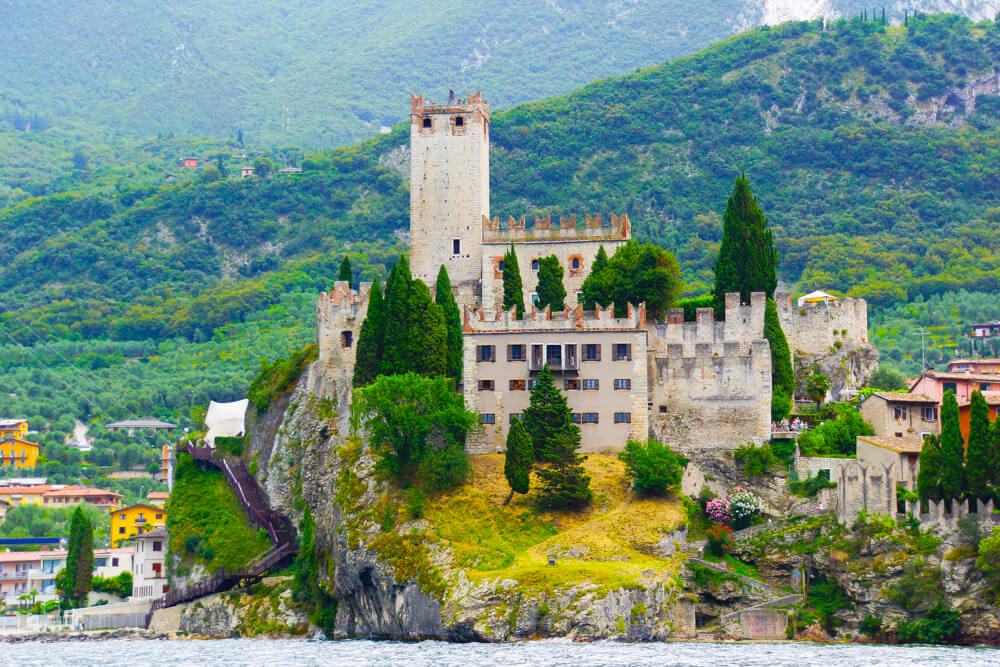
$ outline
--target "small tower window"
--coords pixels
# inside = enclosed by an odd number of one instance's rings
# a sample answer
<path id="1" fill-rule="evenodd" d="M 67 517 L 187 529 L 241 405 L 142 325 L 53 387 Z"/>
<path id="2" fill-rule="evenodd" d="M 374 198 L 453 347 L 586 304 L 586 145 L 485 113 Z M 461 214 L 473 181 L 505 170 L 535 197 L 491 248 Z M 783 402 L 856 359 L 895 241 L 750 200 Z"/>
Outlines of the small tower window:
<path id="1" fill-rule="evenodd" d="M 534 271 L 538 271 L 539 269 L 539 260 L 537 259 L 532 259 L 531 264 L 531 270 Z"/>
<path id="2" fill-rule="evenodd" d="M 464 123 L 464 119 L 460 116 L 455 118 L 455 123 L 456 127 L 463 127 Z"/>
<path id="3" fill-rule="evenodd" d="M 461 242 L 460 238 L 453 238 L 452 243 L 452 255 L 459 255 L 461 252 Z"/>
<path id="4" fill-rule="evenodd" d="M 573 270 L 578 270 L 580 267 L 581 262 L 579 257 L 573 257 L 571 261 L 571 265 Z"/>
<path id="5" fill-rule="evenodd" d="M 352 346 L 353 332 L 349 330 L 346 330 L 341 333 L 341 343 L 343 348 L 349 348 Z"/>
<path id="6" fill-rule="evenodd" d="M 422 122 L 424 128 L 431 128 L 432 126 L 432 122 L 430 118 L 424 118 Z"/>

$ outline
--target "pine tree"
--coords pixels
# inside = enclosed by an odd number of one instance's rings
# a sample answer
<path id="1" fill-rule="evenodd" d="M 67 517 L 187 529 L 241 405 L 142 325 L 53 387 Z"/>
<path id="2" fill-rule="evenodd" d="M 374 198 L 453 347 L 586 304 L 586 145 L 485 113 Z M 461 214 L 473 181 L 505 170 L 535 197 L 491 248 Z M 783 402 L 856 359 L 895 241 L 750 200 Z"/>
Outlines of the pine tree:
<path id="1" fill-rule="evenodd" d="M 959 424 L 959 413 L 955 393 L 949 390 L 945 393 L 941 409 L 940 462 L 940 485 L 942 497 L 947 501 L 961 499 L 963 490 L 964 465 L 964 443 Z"/>
<path id="2" fill-rule="evenodd" d="M 723 217 L 723 235 L 715 268 L 715 279 L 713 291 L 716 319 L 724 318 L 725 293 L 738 291 L 746 302 L 752 292 L 762 291 L 772 298 L 777 285 L 776 272 L 777 256 L 773 246 L 773 239 L 768 222 L 751 191 L 745 174 L 741 174 L 736 180 Z"/>
<path id="3" fill-rule="evenodd" d="M 984 498 L 990 493 L 991 479 L 991 457 L 990 448 L 992 444 L 990 431 L 989 410 L 987 403 L 981 392 L 977 390 L 972 393 L 970 411 L 969 434 L 965 472 L 966 492 L 970 497 L 979 498 Z"/>
<path id="4" fill-rule="evenodd" d="M 510 249 L 504 256 L 503 281 L 503 309 L 507 311 L 516 306 L 516 315 L 518 319 L 522 318 L 525 310 L 522 281 L 513 242 Z"/>
<path id="5" fill-rule="evenodd" d="M 448 355 L 448 333 L 442 308 L 431 299 L 430 290 L 422 280 L 412 280 L 410 284 L 410 303 L 409 310 L 413 317 L 413 323 L 408 333 L 408 344 L 405 348 L 405 357 L 397 361 L 397 366 L 401 367 L 403 372 L 412 371 L 428 377 L 440 377 L 446 374 Z"/>
<path id="6" fill-rule="evenodd" d="M 351 264 L 348 257 L 345 255 L 341 263 L 339 268 L 338 281 L 346 281 L 350 287 L 353 283 L 353 277 Z"/>
<path id="7" fill-rule="evenodd" d="M 539 492 L 539 502 L 543 507 L 560 510 L 567 509 L 579 509 L 589 504 L 592 498 L 592 492 L 589 487 L 590 478 L 585 472 L 581 464 L 583 459 L 577 453 L 580 441 L 579 428 L 571 424 L 566 428 L 562 429 L 550 443 L 550 450 L 555 459 L 551 466 L 540 468 L 538 474 L 541 484 Z"/>
<path id="8" fill-rule="evenodd" d="M 591 268 L 591 274 L 596 273 L 603 269 L 609 262 L 607 254 L 602 244 L 599 248 Z"/>
<path id="9" fill-rule="evenodd" d="M 516 419 L 512 423 L 507 436 L 504 469 L 504 473 L 511 490 L 503 505 L 508 505 L 515 492 L 525 494 L 529 491 L 530 483 L 530 474 L 534 459 L 534 452 L 530 438 L 522 420 Z"/>
<path id="10" fill-rule="evenodd" d="M 563 430 L 573 426 L 566 398 L 555 385 L 553 377 L 547 364 L 538 374 L 535 386 L 531 391 L 530 403 L 524 412 L 524 423 L 534 449 L 535 460 L 543 462 L 556 462 L 556 449 L 558 439 Z"/>
<path id="11" fill-rule="evenodd" d="M 777 312 L 776 305 L 773 299 L 768 298 L 766 304 L 764 328 L 764 337 L 769 341 L 772 365 L 772 399 L 771 404 L 772 420 L 779 421 L 785 418 L 791 409 L 795 386 L 795 382 L 790 353 L 786 338 L 781 327 Z"/>
<path id="12" fill-rule="evenodd" d="M 361 327 L 356 350 L 356 360 L 353 381 L 355 387 L 365 386 L 371 383 L 378 374 L 381 360 L 385 329 L 385 314 L 383 297 L 378 281 L 374 281 L 369 294 L 369 301 L 366 318 Z"/>
<path id="13" fill-rule="evenodd" d="M 936 501 L 941 499 L 940 477 L 941 456 L 939 438 L 935 435 L 925 436 L 919 459 L 919 465 L 917 481 L 917 491 L 921 501 Z"/>
<path id="14" fill-rule="evenodd" d="M 537 297 L 536 309 L 543 310 L 547 304 L 551 311 L 563 311 L 566 293 L 563 283 L 564 268 L 559 264 L 558 258 L 554 255 L 539 259 L 538 284 L 536 289 Z"/>
<path id="15" fill-rule="evenodd" d="M 447 354 L 445 375 L 458 381 L 462 380 L 463 350 L 462 321 L 458 306 L 451 289 L 450 280 L 446 269 L 443 264 L 439 271 L 436 284 L 435 302 L 441 307 L 447 332 Z"/>

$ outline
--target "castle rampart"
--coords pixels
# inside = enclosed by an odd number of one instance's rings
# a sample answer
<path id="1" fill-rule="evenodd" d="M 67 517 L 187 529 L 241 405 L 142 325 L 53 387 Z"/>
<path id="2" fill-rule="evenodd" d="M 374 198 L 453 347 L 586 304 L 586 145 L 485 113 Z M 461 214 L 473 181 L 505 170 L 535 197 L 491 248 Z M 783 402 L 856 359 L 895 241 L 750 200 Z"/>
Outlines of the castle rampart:
<path id="1" fill-rule="evenodd" d="M 868 325 L 867 302 L 863 299 L 846 298 L 842 300 L 830 300 L 796 305 L 788 292 L 776 292 L 775 299 L 780 323 L 785 334 L 792 354 L 800 353 L 806 355 L 824 355 L 829 353 L 837 341 L 844 343 L 851 342 L 859 345 L 868 343 Z"/>
<path id="2" fill-rule="evenodd" d="M 534 224 L 528 224 L 524 215 L 519 218 L 510 217 L 504 224 L 497 215 L 493 219 L 483 216 L 483 243 L 508 243 L 587 240 L 626 241 L 631 238 L 630 224 L 626 213 L 619 216 L 611 214 L 610 225 L 605 225 L 603 215 L 599 213 L 593 216 L 587 214 L 582 221 L 583 225 L 578 224 L 576 215 L 564 216 L 560 215 L 557 221 L 553 221 L 551 215 L 544 217 L 534 216 Z"/>
<path id="3" fill-rule="evenodd" d="M 366 316 L 371 282 L 361 282 L 358 290 L 352 290 L 346 281 L 337 281 L 329 292 L 321 293 L 316 307 L 317 326 L 318 360 L 324 367 L 323 377 L 336 385 L 324 388 L 325 395 L 335 395 L 342 401 L 348 401 L 356 358 L 356 349 L 361 327 Z"/>
<path id="4" fill-rule="evenodd" d="M 714 353 L 721 353 L 723 345 L 728 342 L 738 342 L 742 353 L 748 352 L 752 341 L 763 338 L 766 297 L 762 291 L 751 294 L 751 304 L 742 304 L 738 293 L 726 294 L 725 321 L 715 321 L 712 308 L 697 308 L 695 322 L 685 322 L 682 308 L 668 308 L 666 322 L 656 323 L 651 327 L 650 348 L 659 356 L 665 356 L 669 345 L 682 344 L 684 356 L 694 356 L 696 344 L 710 344 Z"/>

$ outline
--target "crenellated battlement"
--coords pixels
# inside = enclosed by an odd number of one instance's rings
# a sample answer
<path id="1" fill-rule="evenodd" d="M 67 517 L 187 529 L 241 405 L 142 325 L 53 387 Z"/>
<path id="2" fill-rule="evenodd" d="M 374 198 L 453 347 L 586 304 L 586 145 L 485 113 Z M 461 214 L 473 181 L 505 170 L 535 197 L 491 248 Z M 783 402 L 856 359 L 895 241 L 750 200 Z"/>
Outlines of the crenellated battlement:
<path id="1" fill-rule="evenodd" d="M 636 306 L 629 304 L 627 316 L 623 318 L 614 318 L 614 308 L 603 308 L 599 306 L 592 310 L 586 310 L 581 306 L 563 311 L 551 311 L 549 305 L 541 310 L 534 308 L 524 313 L 523 319 L 516 319 L 516 307 L 506 311 L 498 311 L 490 317 L 482 307 L 465 308 L 463 327 L 466 333 L 484 332 L 501 332 L 520 331 L 525 332 L 558 331 L 644 331 L 646 327 L 646 316 L 645 303 Z"/>
<path id="2" fill-rule="evenodd" d="M 489 103 L 484 99 L 481 92 L 477 90 L 475 94 L 469 93 L 463 102 L 461 97 L 456 98 L 452 97 L 447 103 L 437 103 L 424 98 L 423 94 L 417 95 L 411 95 L 411 117 L 418 117 L 425 114 L 437 114 L 470 113 L 481 114 L 481 119 L 489 120 Z"/>
<path id="3" fill-rule="evenodd" d="M 682 346 L 683 356 L 695 357 L 697 346 L 708 345 L 714 354 L 725 354 L 726 344 L 737 344 L 742 354 L 747 354 L 753 342 L 763 338 L 766 295 L 762 291 L 751 294 L 750 304 L 742 304 L 739 293 L 730 293 L 725 296 L 725 321 L 715 321 L 713 308 L 697 308 L 695 322 L 685 322 L 683 308 L 668 308 L 666 322 L 654 324 L 650 329 L 649 348 L 659 356 L 666 356 L 670 346 Z"/>
<path id="4" fill-rule="evenodd" d="M 370 281 L 361 283 L 358 290 L 353 290 L 346 281 L 337 281 L 329 292 L 321 292 L 316 306 L 317 326 L 317 338 L 319 350 L 319 359 L 326 364 L 348 366 L 353 374 L 356 346 L 361 326 L 367 314 L 368 298 L 371 287 Z"/>
<path id="5" fill-rule="evenodd" d="M 609 224 L 605 224 L 605 219 L 602 213 L 587 215 L 579 223 L 576 215 L 558 216 L 558 221 L 553 221 L 552 216 L 534 216 L 534 221 L 528 221 L 523 214 L 520 218 L 508 217 L 507 221 L 501 221 L 500 216 L 483 217 L 483 243 L 492 243 L 571 241 L 627 241 L 631 236 L 630 224 L 627 214 L 617 215 L 611 213 Z"/>
<path id="6" fill-rule="evenodd" d="M 793 354 L 798 352 L 810 355 L 826 355 L 838 340 L 842 343 L 850 342 L 860 345 L 868 344 L 868 325 L 867 302 L 863 299 L 848 298 L 815 302 L 806 302 L 801 305 L 794 303 L 789 292 L 776 292 L 775 298 L 779 319 Z"/>

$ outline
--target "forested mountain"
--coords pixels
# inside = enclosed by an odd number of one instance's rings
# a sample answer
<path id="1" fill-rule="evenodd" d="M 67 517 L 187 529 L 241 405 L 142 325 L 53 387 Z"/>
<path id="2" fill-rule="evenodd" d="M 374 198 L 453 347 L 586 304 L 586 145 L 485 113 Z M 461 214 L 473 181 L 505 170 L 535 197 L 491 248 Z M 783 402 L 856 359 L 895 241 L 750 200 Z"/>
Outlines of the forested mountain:
<path id="1" fill-rule="evenodd" d="M 497 108 L 566 92 L 595 78 L 627 72 L 695 51 L 729 35 L 760 25 L 798 19 L 850 17 L 874 9 L 861 0 L 573 0 L 483 0 L 458 4 L 421 0 L 383 2 L 232 0 L 133 2 L 122 1 L 22 0 L 0 3 L 0 126 L 62 131 L 67 120 L 90 122 L 95 129 L 145 137 L 161 134 L 229 136 L 242 129 L 250 141 L 307 143 L 313 146 L 341 145 L 372 134 L 404 117 L 403 92 L 426 92 L 442 97 L 450 89 L 486 89 Z M 890 21 L 902 20 L 904 10 L 955 11 L 977 19 L 992 17 L 997 10 L 989 0 L 912 0 L 885 5 Z"/>
<path id="2" fill-rule="evenodd" d="M 601 80 L 569 95 L 518 107 L 492 116 L 492 206 L 494 214 L 629 212 L 636 235 L 662 244 L 680 257 L 689 294 L 705 292 L 721 231 L 721 215 L 735 175 L 745 170 L 774 229 L 782 280 L 803 290 L 817 288 L 863 296 L 880 307 L 960 289 L 996 291 L 1000 282 L 1000 106 L 995 68 L 1000 59 L 1000 25 L 932 15 L 895 28 L 878 21 L 802 22 L 751 31 L 688 58 L 618 78 Z M 10 334 L 4 354 L 28 354 L 14 345 L 35 343 L 26 323 L 40 336 L 72 340 L 144 341 L 143 354 L 115 362 L 122 375 L 140 373 L 164 345 L 211 345 L 218 327 L 248 318 L 266 322 L 268 308 L 295 293 L 314 293 L 335 279 L 339 257 L 349 251 L 361 276 L 372 278 L 400 251 L 408 223 L 407 126 L 400 125 L 390 134 L 304 161 L 305 173 L 257 179 L 136 186 L 124 179 L 114 190 L 31 199 L 0 212 L 0 251 L 7 260 L 0 269 L 1 326 Z M 257 369 L 257 357 L 226 367 L 231 352 L 219 352 L 216 360 L 202 358 L 195 367 L 236 369 L 218 384 L 231 393 Z M 189 390 L 164 374 L 161 397 Z M 301 331 L 313 326 L 306 314 Z"/>

